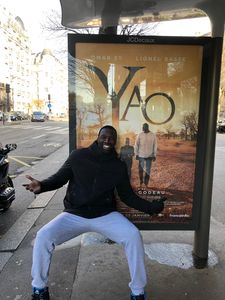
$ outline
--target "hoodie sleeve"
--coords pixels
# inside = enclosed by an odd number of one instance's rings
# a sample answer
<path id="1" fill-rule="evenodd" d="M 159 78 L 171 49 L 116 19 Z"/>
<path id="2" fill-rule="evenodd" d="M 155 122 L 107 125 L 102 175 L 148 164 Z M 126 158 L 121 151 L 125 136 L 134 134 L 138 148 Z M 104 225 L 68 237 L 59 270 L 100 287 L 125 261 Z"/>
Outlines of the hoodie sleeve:
<path id="1" fill-rule="evenodd" d="M 41 193 L 44 192 L 54 190 L 59 188 L 66 184 L 73 176 L 73 174 L 71 166 L 71 154 L 69 157 L 62 166 L 56 173 L 51 176 L 40 182 L 41 186 Z"/>
<path id="2" fill-rule="evenodd" d="M 122 182 L 116 186 L 117 191 L 120 198 L 125 204 L 133 208 L 151 215 L 160 213 L 164 208 L 164 204 L 165 198 L 163 198 L 159 200 L 154 200 L 150 202 L 136 195 L 136 194 L 133 190 L 130 184 L 129 178 L 126 171 L 124 173 Z"/>

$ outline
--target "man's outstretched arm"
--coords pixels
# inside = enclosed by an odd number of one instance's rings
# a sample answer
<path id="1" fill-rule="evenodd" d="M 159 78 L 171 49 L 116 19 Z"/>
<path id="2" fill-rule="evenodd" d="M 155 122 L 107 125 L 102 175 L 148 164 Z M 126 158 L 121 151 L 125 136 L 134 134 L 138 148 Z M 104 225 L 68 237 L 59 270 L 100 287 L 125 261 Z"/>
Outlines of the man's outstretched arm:
<path id="1" fill-rule="evenodd" d="M 133 208 L 151 215 L 158 214 L 164 209 L 164 202 L 165 202 L 167 198 L 163 196 L 158 200 L 148 201 L 136 195 L 131 186 L 127 174 L 124 174 L 124 180 L 116 187 L 117 189 L 118 194 L 121 200 L 127 205 Z"/>

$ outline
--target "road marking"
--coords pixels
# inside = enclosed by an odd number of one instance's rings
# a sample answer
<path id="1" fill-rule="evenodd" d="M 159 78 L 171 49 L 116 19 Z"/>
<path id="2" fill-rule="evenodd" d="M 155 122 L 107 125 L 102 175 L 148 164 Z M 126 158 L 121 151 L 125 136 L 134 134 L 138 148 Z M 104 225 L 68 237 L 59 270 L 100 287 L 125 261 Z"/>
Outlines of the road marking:
<path id="1" fill-rule="evenodd" d="M 29 127 L 35 130 L 44 129 L 45 129 L 45 130 L 52 127 L 48 126 L 39 126 L 31 127 L 33 126 Z"/>
<path id="2" fill-rule="evenodd" d="M 58 143 L 49 143 L 42 145 L 45 147 L 51 147 L 52 146 L 57 148 L 58 147 L 62 146 L 62 144 Z"/>
<path id="3" fill-rule="evenodd" d="M 50 131 L 47 133 L 58 134 L 63 135 L 68 134 L 68 130 L 66 133 L 66 131 L 62 132 L 64 131 Z"/>
<path id="4" fill-rule="evenodd" d="M 22 144 L 27 144 L 28 143 L 29 145 L 29 140 L 27 140 L 20 142 L 20 146 Z"/>
<path id="5" fill-rule="evenodd" d="M 44 134 L 34 137 L 32 137 L 32 139 L 36 139 L 46 136 L 46 134 Z"/>
<path id="6" fill-rule="evenodd" d="M 12 156 L 15 158 L 22 158 L 33 159 L 42 160 L 43 158 L 38 157 L 24 156 Z"/>
<path id="7" fill-rule="evenodd" d="M 21 124 L 19 125 L 15 125 L 14 128 L 19 129 L 28 130 L 32 129 L 33 130 L 44 130 L 48 132 L 48 133 L 57 134 L 68 134 L 69 130 L 68 127 L 56 126 L 48 126 L 50 125 L 45 126 L 37 125 L 38 126 L 30 125 L 25 125 Z M 32 139 L 39 138 L 40 137 L 36 137 Z M 23 143 L 27 143 L 25 142 L 21 142 L 21 144 Z"/>
<path id="8" fill-rule="evenodd" d="M 44 130 L 48 131 L 55 130 L 57 129 L 61 129 L 63 127 L 48 127 L 49 128 Z"/>
<path id="9" fill-rule="evenodd" d="M 67 128 L 62 128 L 58 130 L 57 129 L 57 133 L 64 132 L 69 132 L 69 129 Z"/>
<path id="10" fill-rule="evenodd" d="M 9 159 L 13 160 L 24 166 L 30 167 L 30 165 L 12 156 L 10 156 Z"/>
<path id="11" fill-rule="evenodd" d="M 225 147 L 218 146 L 217 148 L 216 146 L 216 150 L 224 152 L 225 151 Z"/>

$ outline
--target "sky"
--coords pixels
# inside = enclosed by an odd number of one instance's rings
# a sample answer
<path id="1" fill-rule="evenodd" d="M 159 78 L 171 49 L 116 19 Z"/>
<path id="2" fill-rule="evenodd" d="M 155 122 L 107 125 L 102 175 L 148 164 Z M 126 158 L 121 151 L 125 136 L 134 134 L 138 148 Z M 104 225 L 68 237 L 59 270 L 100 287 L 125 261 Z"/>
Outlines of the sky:
<path id="1" fill-rule="evenodd" d="M 35 0 L 37 1 L 29 0 L 1 0 L 1 3 L 7 7 L 15 16 L 19 16 L 22 20 L 24 24 L 26 29 L 31 36 L 32 48 L 33 52 L 39 52 L 46 48 L 51 48 L 57 47 L 57 42 L 54 40 L 50 41 L 45 38 L 40 26 L 41 22 L 43 24 L 47 16 L 51 10 L 57 10 L 61 15 L 61 6 L 59 0 Z M 182 20 L 170 22 L 161 22 L 157 29 L 157 34 L 162 35 L 173 35 L 184 36 L 199 35 L 203 33 L 211 31 L 210 23 L 208 18 L 199 18 L 197 19 L 193 19 L 189 21 L 185 20 Z"/>
<path id="2" fill-rule="evenodd" d="M 199 36 L 205 33 L 211 32 L 211 26 L 210 21 L 208 17 L 204 18 L 196 18 L 185 20 L 187 19 L 171 21 L 167 21 L 161 22 L 158 31 L 159 34 L 169 36 L 167 35 L 188 36 L 194 35 L 195 36 Z"/>
<path id="3" fill-rule="evenodd" d="M 35 0 L 37 1 L 29 0 L 1 0 L 1 3 L 11 11 L 13 15 L 18 16 L 21 18 L 24 24 L 25 28 L 31 36 L 31 39 L 33 50 L 38 52 L 43 50 L 43 48 L 48 48 L 52 46 L 52 42 L 44 38 L 43 33 L 41 29 L 41 22 L 43 25 L 46 15 L 53 9 L 61 13 L 61 6 L 59 0 Z"/>

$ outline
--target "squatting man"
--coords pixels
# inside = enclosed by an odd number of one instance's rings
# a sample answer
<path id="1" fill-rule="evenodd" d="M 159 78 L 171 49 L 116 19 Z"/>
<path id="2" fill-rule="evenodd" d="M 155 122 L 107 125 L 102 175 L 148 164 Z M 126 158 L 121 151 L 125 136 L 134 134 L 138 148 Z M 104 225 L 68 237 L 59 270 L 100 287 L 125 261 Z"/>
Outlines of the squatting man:
<path id="1" fill-rule="evenodd" d="M 28 190 L 37 194 L 57 189 L 69 182 L 64 200 L 64 211 L 40 229 L 37 233 L 33 249 L 32 276 L 32 300 L 38 299 L 49 300 L 50 298 L 48 287 L 48 277 L 52 253 L 55 247 L 86 232 L 98 232 L 116 243 L 121 244 L 124 248 L 128 263 L 131 280 L 129 284 L 131 291 L 130 300 L 146 300 L 145 289 L 147 282 L 146 272 L 144 262 L 144 249 L 141 235 L 137 227 L 120 213 L 116 211 L 116 207 L 115 190 L 116 190 L 120 198 L 124 203 L 133 208 L 151 215 L 160 213 L 164 208 L 164 198 L 150 202 L 139 197 L 133 192 L 129 179 L 126 166 L 118 157 L 115 148 L 117 137 L 117 132 L 112 126 L 106 125 L 100 129 L 97 139 L 89 147 L 75 150 L 73 150 L 63 165 L 56 173 L 44 180 L 39 181 L 28 175 L 26 176 L 31 182 L 22 185 Z"/>

